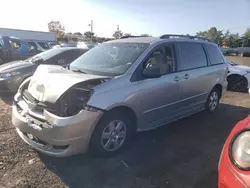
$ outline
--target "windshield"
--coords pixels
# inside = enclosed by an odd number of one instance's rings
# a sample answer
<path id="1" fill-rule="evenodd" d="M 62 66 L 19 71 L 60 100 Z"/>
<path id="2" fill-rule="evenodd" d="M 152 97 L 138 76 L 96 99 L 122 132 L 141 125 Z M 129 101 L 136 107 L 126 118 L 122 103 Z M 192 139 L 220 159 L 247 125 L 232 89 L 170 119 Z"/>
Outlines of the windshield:
<path id="1" fill-rule="evenodd" d="M 50 50 L 40 53 L 25 60 L 27 61 L 31 61 L 29 62 L 35 63 L 39 60 L 46 61 L 52 57 L 53 57 L 58 54 L 62 52 L 62 50 L 60 49 L 50 49 Z"/>
<path id="2" fill-rule="evenodd" d="M 38 42 L 39 45 L 44 49 L 50 49 L 50 47 L 48 43 L 44 42 Z"/>
<path id="3" fill-rule="evenodd" d="M 137 59 L 145 50 L 149 45 L 145 43 L 106 43 L 99 45 L 85 53 L 85 54 L 81 56 L 70 64 L 70 68 L 73 69 L 81 70 L 84 72 L 106 76 L 114 76 L 124 74 L 128 69 Z"/>

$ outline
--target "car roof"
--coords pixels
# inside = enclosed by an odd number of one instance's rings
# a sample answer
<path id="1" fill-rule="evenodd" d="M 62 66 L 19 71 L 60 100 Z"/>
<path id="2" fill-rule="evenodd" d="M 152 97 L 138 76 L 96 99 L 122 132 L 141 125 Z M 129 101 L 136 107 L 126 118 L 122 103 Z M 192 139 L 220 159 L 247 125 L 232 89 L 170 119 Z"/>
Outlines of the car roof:
<path id="1" fill-rule="evenodd" d="M 158 39 L 160 38 L 158 37 L 132 37 L 130 38 L 126 38 L 113 40 L 105 42 L 106 43 L 152 43 L 152 42 L 157 40 Z"/>
<path id="2" fill-rule="evenodd" d="M 153 37 L 131 37 L 118 39 L 105 42 L 106 43 L 146 43 L 151 44 L 159 41 L 174 42 L 195 42 L 204 43 L 208 43 L 216 45 L 215 43 L 206 39 L 204 39 L 197 37 L 190 38 L 192 37 L 191 35 L 189 39 L 188 36 L 184 37 L 186 36 L 176 35 L 181 37 L 177 38 L 171 38 Z"/>

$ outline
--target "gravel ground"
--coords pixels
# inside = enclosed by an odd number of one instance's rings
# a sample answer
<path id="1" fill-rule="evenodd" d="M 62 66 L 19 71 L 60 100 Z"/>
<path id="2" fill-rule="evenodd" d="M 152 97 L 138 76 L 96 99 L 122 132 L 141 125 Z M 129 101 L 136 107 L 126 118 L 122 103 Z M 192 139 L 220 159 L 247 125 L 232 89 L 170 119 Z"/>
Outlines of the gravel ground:
<path id="1" fill-rule="evenodd" d="M 171 124 L 149 132 L 138 133 L 127 148 L 120 154 L 112 158 L 96 158 L 86 155 L 78 155 L 66 158 L 55 158 L 46 156 L 38 153 L 22 141 L 17 135 L 11 124 L 11 96 L 0 99 L 0 187 L 9 188 L 15 187 L 26 188 L 58 188 L 62 187 L 81 188 L 171 188 L 211 188 L 217 186 L 217 167 L 220 154 L 222 147 L 227 136 L 235 123 L 244 118 L 250 113 L 250 94 L 227 92 L 221 101 L 221 105 L 215 114 L 211 115 L 202 112 Z M 243 59 L 242 64 L 249 64 L 249 59 Z"/>
<path id="2" fill-rule="evenodd" d="M 173 187 L 182 188 L 207 188 L 216 187 L 217 181 L 217 165 L 221 149 L 226 138 L 235 123 L 244 118 L 250 113 L 250 94 L 227 92 L 223 98 L 217 113 L 212 115 L 202 112 L 171 124 L 149 132 L 138 133 L 129 146 L 121 153 L 113 158 L 94 158 L 87 155 L 78 155 L 66 158 L 55 158 L 46 156 L 38 153 L 22 141 L 17 135 L 11 124 L 10 114 L 11 114 L 10 100 L 3 98 L 0 103 L 0 187 L 15 187 L 32 188 L 38 187 L 45 188 L 50 187 L 56 188 L 60 187 L 83 188 L 126 188 L 130 188 L 134 187 L 139 188 Z"/>

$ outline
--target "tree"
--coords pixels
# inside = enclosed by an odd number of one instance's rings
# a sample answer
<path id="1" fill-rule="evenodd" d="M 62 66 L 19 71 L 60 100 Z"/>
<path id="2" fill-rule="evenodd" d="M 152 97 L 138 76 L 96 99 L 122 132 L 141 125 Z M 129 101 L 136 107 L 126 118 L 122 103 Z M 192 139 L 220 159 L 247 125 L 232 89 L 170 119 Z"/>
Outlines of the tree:
<path id="1" fill-rule="evenodd" d="M 50 32 L 55 32 L 57 36 L 57 38 L 62 38 L 63 35 L 64 37 L 65 27 L 59 22 L 61 21 L 53 21 L 53 20 L 48 23 L 48 28 Z"/>
<path id="2" fill-rule="evenodd" d="M 215 27 L 210 28 L 208 31 L 204 31 L 198 32 L 196 34 L 196 36 L 201 37 L 203 37 L 212 41 L 216 43 L 220 46 L 222 45 L 223 33 L 223 31 L 221 30 L 217 30 L 217 28 Z"/>
<path id="3" fill-rule="evenodd" d="M 89 31 L 88 31 L 84 33 L 85 38 L 90 40 L 94 37 L 94 33 Z"/>
<path id="4" fill-rule="evenodd" d="M 235 48 L 240 46 L 241 40 L 240 42 L 240 37 L 239 33 L 230 33 L 230 31 L 228 30 L 223 34 L 222 39 L 222 46 L 226 47 Z"/>
<path id="5" fill-rule="evenodd" d="M 151 37 L 151 35 L 147 34 L 141 34 L 141 36 L 146 37 Z"/>
<path id="6" fill-rule="evenodd" d="M 122 37 L 123 36 L 123 32 L 122 32 L 119 30 L 118 30 L 114 32 L 113 37 L 116 39 L 118 39 Z"/>
<path id="7" fill-rule="evenodd" d="M 244 37 L 250 40 L 250 28 L 247 28 L 246 32 L 244 33 Z"/>
<path id="8" fill-rule="evenodd" d="M 243 35 L 242 40 L 242 46 L 246 47 L 250 46 L 250 30 L 248 27 L 246 31 Z"/>
<path id="9" fill-rule="evenodd" d="M 74 35 L 78 35 L 82 36 L 82 33 L 78 32 L 75 32 Z"/>
<path id="10" fill-rule="evenodd" d="M 124 36 L 132 36 L 131 33 L 125 33 Z"/>
<path id="11" fill-rule="evenodd" d="M 77 37 L 73 37 L 72 40 L 72 41 L 77 42 L 78 42 L 78 38 Z"/>

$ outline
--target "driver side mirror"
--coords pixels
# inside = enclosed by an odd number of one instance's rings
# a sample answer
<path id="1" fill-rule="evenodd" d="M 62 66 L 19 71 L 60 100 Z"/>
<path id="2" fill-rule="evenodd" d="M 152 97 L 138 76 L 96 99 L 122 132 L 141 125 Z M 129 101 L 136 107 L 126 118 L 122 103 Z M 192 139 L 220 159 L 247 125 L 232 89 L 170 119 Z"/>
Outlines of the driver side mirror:
<path id="1" fill-rule="evenodd" d="M 149 67 L 144 69 L 142 74 L 143 74 L 144 77 L 149 78 L 158 78 L 162 76 L 161 73 L 160 68 L 153 67 Z"/>

